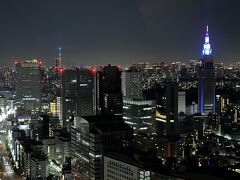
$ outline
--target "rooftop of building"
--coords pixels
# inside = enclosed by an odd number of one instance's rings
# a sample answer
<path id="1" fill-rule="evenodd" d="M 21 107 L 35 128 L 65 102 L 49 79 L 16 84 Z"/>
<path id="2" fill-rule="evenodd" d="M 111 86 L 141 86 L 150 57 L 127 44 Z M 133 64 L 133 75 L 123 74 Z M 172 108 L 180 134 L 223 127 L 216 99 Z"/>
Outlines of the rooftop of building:
<path id="1" fill-rule="evenodd" d="M 47 156 L 42 152 L 35 152 L 31 154 L 31 156 L 32 160 L 43 161 L 47 160 Z"/>
<path id="2" fill-rule="evenodd" d="M 82 118 L 86 120 L 89 124 L 102 124 L 100 123 L 105 124 L 106 122 L 109 123 L 115 123 L 124 122 L 121 115 L 97 115 L 95 116 L 83 116 Z"/>
<path id="3" fill-rule="evenodd" d="M 123 122 L 118 122 L 120 123 L 103 124 L 97 124 L 93 127 L 94 128 L 90 130 L 90 132 L 95 134 L 98 133 L 96 134 L 111 133 L 109 132 L 114 133 L 119 133 L 119 131 L 126 131 L 124 132 L 129 131 L 129 132 L 132 131 L 132 128 L 127 124 Z"/>
<path id="4" fill-rule="evenodd" d="M 68 129 L 62 128 L 56 128 L 58 129 L 53 129 L 53 131 L 55 135 L 56 136 L 62 141 L 67 142 L 71 140 L 71 133 L 66 130 Z"/>
<path id="5" fill-rule="evenodd" d="M 41 146 L 44 144 L 40 141 L 38 141 L 29 137 L 20 137 L 22 138 L 18 138 L 19 143 L 23 146 L 24 150 L 25 151 L 30 152 L 32 151 L 32 147 L 35 146 Z"/>
<path id="6" fill-rule="evenodd" d="M 181 173 L 178 174 L 185 177 L 187 177 L 187 179 L 196 180 L 208 179 L 215 180 L 231 179 L 231 180 L 235 179 L 239 179 L 239 173 L 234 172 L 224 168 L 208 167 L 200 167 L 202 168 L 198 168 L 193 171 L 192 171 Z"/>
<path id="7" fill-rule="evenodd" d="M 121 115 L 101 115 L 99 116 L 86 116 L 82 117 L 80 121 L 82 122 L 87 121 L 85 122 L 89 124 L 89 126 L 91 133 L 98 134 L 113 132 L 119 133 L 117 132 L 122 131 L 132 131 L 132 128 L 124 122 Z"/>
<path id="8" fill-rule="evenodd" d="M 157 158 L 156 154 L 153 152 L 145 152 L 138 149 L 127 147 L 119 147 L 110 150 L 104 153 L 104 156 L 132 165 L 143 169 L 149 169 L 149 170 L 153 168 L 155 169 L 156 167 L 161 169 L 161 168 L 165 169 L 162 166 L 162 162 L 161 160 Z M 167 170 L 164 171 L 168 172 Z"/>
<path id="9" fill-rule="evenodd" d="M 168 174 L 160 173 L 152 173 L 151 176 L 151 180 L 158 180 L 169 179 L 173 179 L 173 178 L 177 180 L 188 180 L 189 178 L 178 176 Z"/>

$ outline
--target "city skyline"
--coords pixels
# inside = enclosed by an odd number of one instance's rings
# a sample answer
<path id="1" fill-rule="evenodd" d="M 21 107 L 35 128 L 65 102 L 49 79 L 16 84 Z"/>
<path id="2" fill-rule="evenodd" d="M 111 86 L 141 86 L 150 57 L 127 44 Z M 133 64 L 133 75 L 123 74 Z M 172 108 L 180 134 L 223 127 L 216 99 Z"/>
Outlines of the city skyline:
<path id="1" fill-rule="evenodd" d="M 35 58 L 44 60 L 47 65 L 54 65 L 54 60 L 57 55 L 57 50 L 60 45 L 63 49 L 63 65 L 73 65 L 86 64 L 90 65 L 97 64 L 125 64 L 148 60 L 153 62 L 164 61 L 168 62 L 173 61 L 180 61 L 185 62 L 191 59 L 200 59 L 201 55 L 201 44 L 204 39 L 203 33 L 206 25 L 209 25 L 214 53 L 214 60 L 221 61 L 227 64 L 238 61 L 239 31 L 240 27 L 236 23 L 240 14 L 237 9 L 239 2 L 232 0 L 227 2 L 223 0 L 201 1 L 195 1 L 193 2 L 188 0 L 184 3 L 173 0 L 167 2 L 161 1 L 154 1 L 148 2 L 140 1 L 128 1 L 114 2 L 107 1 L 101 2 L 93 1 L 89 2 L 77 1 L 67 2 L 54 0 L 50 2 L 44 1 L 39 2 L 35 1 L 31 2 L 24 1 L 12 3 L 13 2 L 3 2 L 1 9 L 1 14 L 2 27 L 0 30 L 1 41 L 0 46 L 1 52 L 0 57 L 1 61 L 0 65 L 8 65 L 12 63 L 15 58 L 23 60 Z"/>
<path id="2" fill-rule="evenodd" d="M 47 0 L 17 0 L 9 0 L 1 3 L 0 12 L 0 179 L 105 180 L 160 180 L 235 179 L 240 178 L 240 57 L 238 48 L 240 44 L 240 26 L 238 22 L 240 15 L 240 1 L 234 0 L 148 0 L 123 0 L 119 1 L 107 0 Z"/>

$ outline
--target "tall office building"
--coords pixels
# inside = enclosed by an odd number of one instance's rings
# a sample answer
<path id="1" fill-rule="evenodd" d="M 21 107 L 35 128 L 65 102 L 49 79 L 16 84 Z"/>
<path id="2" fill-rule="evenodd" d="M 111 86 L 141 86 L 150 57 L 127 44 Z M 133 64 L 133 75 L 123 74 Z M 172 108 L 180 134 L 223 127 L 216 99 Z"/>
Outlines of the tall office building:
<path id="1" fill-rule="evenodd" d="M 179 126 L 178 121 L 178 88 L 177 83 L 174 83 L 171 82 L 167 83 L 162 83 L 157 85 L 156 90 L 156 124 L 157 134 L 162 135 L 168 135 L 177 134 Z"/>
<path id="2" fill-rule="evenodd" d="M 178 94 L 178 113 L 182 112 L 186 114 L 186 92 L 184 91 L 179 91 Z"/>
<path id="3" fill-rule="evenodd" d="M 75 70 L 65 70 L 63 73 L 63 87 L 62 91 L 63 101 L 62 106 L 63 104 L 63 127 L 65 127 L 72 117 L 81 116 L 86 116 L 95 115 L 96 113 L 96 101 L 95 103 L 96 97 L 96 90 L 95 86 L 96 82 L 95 76 L 95 72 L 91 70 L 87 69 L 77 69 Z"/>
<path id="4" fill-rule="evenodd" d="M 122 99 L 121 78 L 121 73 L 118 66 L 113 66 L 109 65 L 104 67 L 102 72 L 98 72 L 97 79 L 97 106 L 98 112 L 99 114 L 116 115 L 122 114 Z"/>
<path id="5" fill-rule="evenodd" d="M 58 72 L 61 68 L 62 66 L 62 49 L 60 46 L 58 49 L 58 56 L 55 60 L 55 67 Z"/>
<path id="6" fill-rule="evenodd" d="M 106 150 L 111 149 L 116 146 L 125 146 L 129 145 L 132 141 L 133 135 L 132 129 L 123 121 L 121 116 L 107 115 L 109 116 L 94 116 L 76 117 L 73 125 L 71 131 L 71 147 L 72 169 L 73 177 L 77 179 L 86 179 L 105 180 L 103 176 L 103 154 Z"/>
<path id="7" fill-rule="evenodd" d="M 141 98 L 142 96 L 142 86 L 143 88 L 142 79 L 142 73 L 139 71 L 126 71 L 122 72 L 122 89 L 123 95 L 124 97 Z"/>
<path id="8" fill-rule="evenodd" d="M 78 85 L 77 80 L 77 70 L 65 70 L 63 73 L 62 79 L 62 83 L 63 87 L 62 88 L 63 106 L 63 119 L 62 126 L 65 127 L 67 126 L 67 122 L 69 121 L 72 116 L 76 116 L 77 112 L 77 98 L 78 93 L 77 89 Z"/>
<path id="9" fill-rule="evenodd" d="M 63 126 L 63 108 L 62 97 L 57 97 L 56 100 L 56 104 L 57 112 L 56 113 L 59 118 L 60 122 L 60 125 Z"/>
<path id="10" fill-rule="evenodd" d="M 152 130 L 153 124 L 155 105 L 155 101 L 149 100 L 145 100 L 143 97 L 143 85 L 142 80 L 143 76 L 142 72 L 138 69 L 131 68 L 131 70 L 125 71 L 122 72 L 122 81 L 123 103 L 123 118 L 125 121 L 125 123 L 129 124 L 134 130 L 134 132 L 143 131 L 148 131 Z"/>
<path id="11" fill-rule="evenodd" d="M 78 89 L 78 100 L 77 115 L 80 116 L 86 116 L 95 115 L 96 113 L 96 86 L 95 71 L 91 70 L 84 69 L 77 71 L 79 72 L 78 81 L 79 82 Z"/>
<path id="12" fill-rule="evenodd" d="M 33 153 L 31 155 L 30 174 L 30 179 L 47 179 L 48 175 L 49 175 L 48 172 L 48 160 L 47 156 L 43 153 L 37 152 Z"/>
<path id="13" fill-rule="evenodd" d="M 143 131 L 148 131 L 152 130 L 153 124 L 154 115 L 155 105 L 155 101 L 149 100 L 145 100 L 141 98 L 128 98 L 124 97 L 123 102 L 123 118 L 125 122 L 126 123 L 130 125 L 133 128 L 134 132 Z"/>
<path id="14" fill-rule="evenodd" d="M 218 95 L 220 94 L 216 95 L 216 113 L 220 115 L 220 114 L 225 112 L 226 108 L 230 103 L 229 101 L 229 97 L 226 95 Z"/>
<path id="15" fill-rule="evenodd" d="M 55 142 L 55 149 L 56 147 L 55 159 L 59 164 L 63 165 L 68 162 L 68 160 L 71 156 L 70 152 L 71 148 L 71 133 L 70 133 L 64 129 L 56 129 L 54 130 Z"/>
<path id="16" fill-rule="evenodd" d="M 39 111 L 40 111 L 41 105 L 41 91 L 40 72 L 41 62 L 37 60 L 31 60 L 27 61 L 20 62 L 16 61 L 15 63 L 16 67 L 16 106 L 19 108 L 26 109 L 24 110 L 30 111 L 33 113 Z"/>
<path id="17" fill-rule="evenodd" d="M 203 47 L 202 55 L 202 59 L 200 60 L 199 71 L 199 88 L 198 92 L 199 100 L 199 112 L 203 114 L 214 113 L 215 113 L 215 81 L 214 64 L 211 46 L 209 42 L 209 38 L 208 25 L 206 28 L 205 43 Z"/>

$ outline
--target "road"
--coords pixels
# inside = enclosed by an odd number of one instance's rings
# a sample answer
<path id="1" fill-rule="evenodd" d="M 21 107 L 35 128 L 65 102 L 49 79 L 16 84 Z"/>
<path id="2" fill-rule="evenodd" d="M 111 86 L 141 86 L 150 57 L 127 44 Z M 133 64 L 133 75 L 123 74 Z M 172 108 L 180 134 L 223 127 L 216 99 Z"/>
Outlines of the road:
<path id="1" fill-rule="evenodd" d="M 7 152 L 4 144 L 6 136 L 4 133 L 0 133 L 0 162 L 3 168 L 2 171 L 3 169 L 2 178 L 0 175 L 0 178 L 8 180 L 13 180 L 20 179 L 22 178 L 18 178 L 14 172 L 13 168 L 11 167 L 11 163 L 8 156 L 7 157 Z"/>
<path id="2" fill-rule="evenodd" d="M 5 179 L 12 180 L 23 179 L 18 177 L 17 177 L 11 165 L 11 163 L 7 154 L 6 148 L 5 145 L 6 140 L 7 136 L 6 131 L 6 127 L 7 123 L 6 120 L 15 113 L 15 109 L 11 109 L 8 107 L 7 106 L 5 111 L 1 111 L 0 118 L 0 163 L 1 167 L 0 172 L 0 180 Z"/>

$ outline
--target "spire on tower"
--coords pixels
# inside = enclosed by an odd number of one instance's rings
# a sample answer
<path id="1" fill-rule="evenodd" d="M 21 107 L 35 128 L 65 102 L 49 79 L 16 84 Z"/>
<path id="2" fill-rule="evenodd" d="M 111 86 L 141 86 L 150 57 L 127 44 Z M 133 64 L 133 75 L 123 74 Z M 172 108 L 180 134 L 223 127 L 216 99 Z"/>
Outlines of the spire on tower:
<path id="1" fill-rule="evenodd" d="M 205 42 L 205 44 L 203 46 L 202 55 L 211 55 L 212 53 L 212 51 L 211 46 L 209 42 L 210 42 L 209 39 L 209 29 L 207 25 L 206 27 Z"/>
<path id="2" fill-rule="evenodd" d="M 58 49 L 58 55 L 59 67 L 63 66 L 62 65 L 62 48 L 60 46 Z"/>

